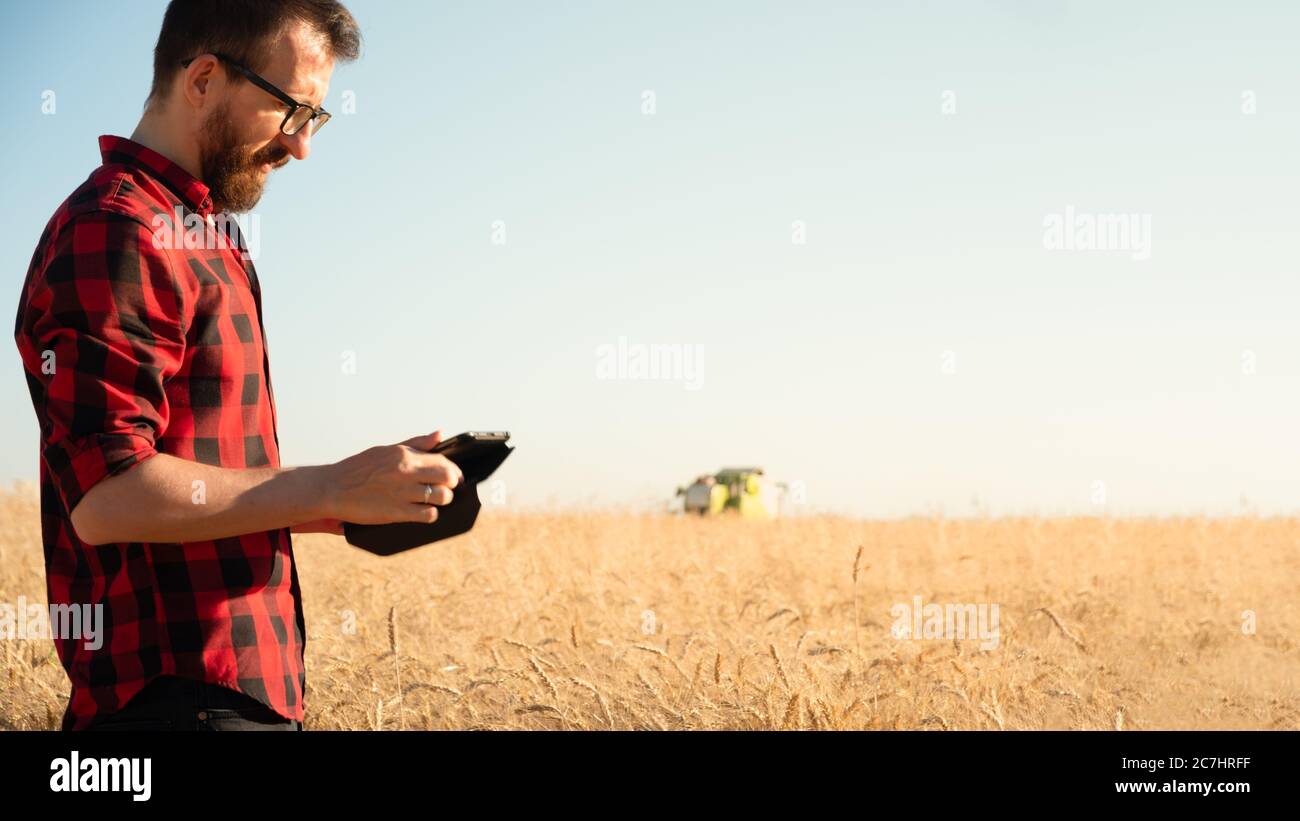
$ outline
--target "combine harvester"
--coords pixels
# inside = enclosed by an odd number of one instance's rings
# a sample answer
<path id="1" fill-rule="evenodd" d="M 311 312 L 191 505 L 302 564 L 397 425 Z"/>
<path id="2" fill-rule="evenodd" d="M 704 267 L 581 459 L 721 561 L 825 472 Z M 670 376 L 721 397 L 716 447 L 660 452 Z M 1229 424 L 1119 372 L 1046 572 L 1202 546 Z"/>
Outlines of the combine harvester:
<path id="1" fill-rule="evenodd" d="M 785 489 L 785 484 L 774 482 L 765 475 L 762 468 L 754 467 L 723 468 L 713 475 L 701 475 L 688 487 L 678 489 L 676 495 L 683 498 L 683 513 L 711 516 L 733 513 L 743 518 L 771 518 L 779 515 L 780 502 Z"/>

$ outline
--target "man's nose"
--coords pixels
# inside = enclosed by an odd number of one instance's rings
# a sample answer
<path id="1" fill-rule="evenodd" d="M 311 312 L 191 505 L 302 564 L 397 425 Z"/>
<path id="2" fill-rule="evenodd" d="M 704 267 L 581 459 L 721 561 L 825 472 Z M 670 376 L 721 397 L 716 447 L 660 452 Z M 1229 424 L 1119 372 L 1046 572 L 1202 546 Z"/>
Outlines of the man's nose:
<path id="1" fill-rule="evenodd" d="M 311 131 L 314 123 L 309 123 L 300 128 L 298 132 L 291 136 L 281 133 L 279 139 L 287 151 L 297 160 L 305 160 L 310 152 Z"/>

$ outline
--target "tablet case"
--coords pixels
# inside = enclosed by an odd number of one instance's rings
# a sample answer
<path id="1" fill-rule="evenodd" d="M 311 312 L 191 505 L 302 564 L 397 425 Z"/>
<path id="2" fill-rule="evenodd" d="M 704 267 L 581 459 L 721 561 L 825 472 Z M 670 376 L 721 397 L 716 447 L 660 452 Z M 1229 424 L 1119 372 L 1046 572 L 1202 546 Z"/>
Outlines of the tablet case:
<path id="1" fill-rule="evenodd" d="M 488 478 L 504 461 L 514 449 L 503 440 L 477 443 L 451 459 L 460 469 L 465 481 L 453 490 L 453 500 L 449 505 L 438 506 L 438 517 L 433 523 L 401 522 L 377 525 L 342 523 L 347 542 L 377 555 L 388 556 L 468 532 L 474 524 L 481 507 L 476 485 Z"/>

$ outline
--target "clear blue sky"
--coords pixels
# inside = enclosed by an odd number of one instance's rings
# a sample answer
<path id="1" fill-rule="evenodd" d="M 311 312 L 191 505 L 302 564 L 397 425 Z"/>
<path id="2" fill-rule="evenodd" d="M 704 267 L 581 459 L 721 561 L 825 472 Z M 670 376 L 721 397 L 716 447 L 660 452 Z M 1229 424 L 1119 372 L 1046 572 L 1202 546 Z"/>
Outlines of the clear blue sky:
<path id="1" fill-rule="evenodd" d="M 366 41 L 363 59 L 337 69 L 324 107 L 338 111 L 348 90 L 357 104 L 320 133 L 309 160 L 276 172 L 259 207 L 259 260 L 284 463 L 317 464 L 433 429 L 509 428 L 520 448 L 501 472 L 513 504 L 650 503 L 702 472 L 733 464 L 762 464 L 778 479 L 803 482 L 809 508 L 876 516 L 971 512 L 973 498 L 992 513 L 1092 513 L 1097 480 L 1113 513 L 1300 512 L 1300 259 L 1294 239 L 1300 220 L 1300 11 L 1291 3 L 971 2 L 424 3 L 354 0 Z M 69 2 L 0 5 L 7 46 L 0 54 L 0 154 L 8 160 L 0 203 L 0 310 L 10 320 L 37 236 L 54 208 L 97 164 L 96 136 L 131 133 L 145 97 L 163 1 Z M 1151 256 L 1044 248 L 1044 218 L 1065 211 L 1150 215 Z M 675 381 L 596 379 L 598 350 L 619 341 L 703 346 L 701 389 Z M 0 479 L 36 479 L 38 432 L 12 341 L 2 367 L 10 390 L 0 392 Z M 41 113 L 43 91 L 55 91 L 56 114 Z M 655 114 L 642 113 L 643 91 L 655 92 Z M 806 244 L 791 242 L 794 221 L 806 225 Z M 356 374 L 340 367 L 346 350 L 356 351 Z M 491 241 L 495 221 L 505 223 L 506 244 Z"/>

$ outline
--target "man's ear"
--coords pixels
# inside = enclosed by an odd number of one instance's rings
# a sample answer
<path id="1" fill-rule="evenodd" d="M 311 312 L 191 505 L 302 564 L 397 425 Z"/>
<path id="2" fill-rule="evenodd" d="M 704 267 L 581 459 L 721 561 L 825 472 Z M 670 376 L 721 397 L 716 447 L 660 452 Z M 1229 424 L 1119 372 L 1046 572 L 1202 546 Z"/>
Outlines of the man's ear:
<path id="1" fill-rule="evenodd" d="M 213 95 L 224 81 L 224 77 L 219 70 L 219 61 L 211 54 L 203 54 L 194 59 L 187 67 L 183 68 L 178 80 L 185 98 L 191 107 L 202 110 L 213 99 Z"/>

